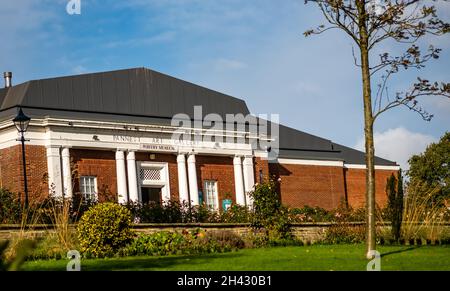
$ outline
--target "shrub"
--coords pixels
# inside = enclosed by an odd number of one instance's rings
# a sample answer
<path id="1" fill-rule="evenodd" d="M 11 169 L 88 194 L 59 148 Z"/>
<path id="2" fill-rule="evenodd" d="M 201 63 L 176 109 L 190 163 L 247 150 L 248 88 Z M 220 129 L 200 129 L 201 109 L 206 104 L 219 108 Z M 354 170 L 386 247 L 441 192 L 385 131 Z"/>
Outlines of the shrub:
<path id="1" fill-rule="evenodd" d="M 85 212 L 89 210 L 92 207 L 98 204 L 98 201 L 94 199 L 87 199 L 82 195 L 78 193 L 73 195 L 72 199 L 69 204 L 70 204 L 70 218 L 71 222 L 78 222 Z"/>
<path id="2" fill-rule="evenodd" d="M 198 229 L 189 231 L 184 230 L 182 234 L 175 232 L 170 232 L 164 231 L 151 234 L 142 235 L 137 238 L 131 243 L 119 251 L 119 255 L 124 256 L 147 255 L 154 256 L 161 256 L 179 254 L 190 254 L 219 253 L 244 248 L 244 241 L 237 235 L 229 231 L 208 232 Z"/>
<path id="3" fill-rule="evenodd" d="M 327 210 L 319 207 L 315 207 L 305 206 L 301 208 L 293 208 L 289 210 L 290 221 L 298 223 L 307 222 L 333 222 L 340 221 L 344 219 L 350 222 L 362 222 L 366 219 L 364 207 L 355 209 L 349 206 L 341 204 L 338 208 L 331 210 Z"/>
<path id="4" fill-rule="evenodd" d="M 187 212 L 185 221 L 187 222 L 198 223 L 214 223 L 221 222 L 219 213 L 210 209 L 204 204 L 196 206 L 195 206 L 188 208 L 188 212 Z"/>
<path id="5" fill-rule="evenodd" d="M 322 243 L 332 244 L 336 244 L 345 243 L 352 244 L 361 243 L 365 241 L 366 229 L 365 225 L 360 225 L 353 223 L 356 221 L 361 223 L 361 217 L 358 217 L 366 212 L 361 210 L 356 210 L 356 211 L 349 207 L 342 206 L 338 208 L 331 211 L 333 214 L 333 225 L 327 228 L 325 232 L 325 237 Z"/>
<path id="6" fill-rule="evenodd" d="M 252 227 L 255 229 L 264 229 L 269 239 L 287 239 L 291 238 L 289 212 L 287 208 L 282 206 L 279 195 L 276 191 L 278 188 L 276 184 L 272 179 L 266 183 L 255 185 L 255 189 L 249 194 L 253 200 L 253 208 Z"/>
<path id="7" fill-rule="evenodd" d="M 325 233 L 325 238 L 323 243 L 330 244 L 339 244 L 343 243 L 352 244 L 361 243 L 365 241 L 365 228 L 363 225 L 359 226 L 352 225 L 344 222 L 339 222 L 334 225 L 328 228 Z"/>
<path id="8" fill-rule="evenodd" d="M 247 223 L 251 221 L 252 212 L 247 208 L 249 207 L 237 205 L 233 205 L 226 211 L 222 212 L 220 217 L 220 221 L 224 223 Z"/>
<path id="9" fill-rule="evenodd" d="M 112 203 L 102 203 L 93 207 L 83 214 L 78 224 L 77 229 L 81 252 L 88 256 L 99 257 L 112 256 L 118 250 L 127 244 L 132 240 L 134 234 L 131 228 L 132 218 L 130 211 L 124 207 L 120 205 Z"/>
<path id="10" fill-rule="evenodd" d="M 167 232 L 163 231 L 152 234 L 139 236 L 128 245 L 120 251 L 120 255 L 125 256 L 148 255 L 160 255 L 160 256 L 173 254 L 177 254 L 182 252 L 183 243 L 185 242 L 184 236 L 175 232 Z"/>
<path id="11" fill-rule="evenodd" d="M 289 215 L 294 222 L 302 223 L 300 222 L 318 222 L 331 221 L 333 220 L 333 216 L 331 212 L 319 207 L 311 207 L 307 205 L 302 208 L 296 208 L 290 209 Z"/>
<path id="12" fill-rule="evenodd" d="M 244 241 L 237 235 L 230 231 L 222 231 L 208 232 L 204 230 L 199 229 L 195 229 L 190 231 L 182 231 L 185 238 L 185 241 L 183 249 L 183 253 L 188 254 L 216 253 L 226 252 L 242 248 L 245 246 Z"/>
<path id="13" fill-rule="evenodd" d="M 134 203 L 130 203 L 125 206 L 133 213 L 134 221 L 144 223 L 186 223 L 193 222 L 191 223 L 202 222 L 221 222 L 221 218 L 218 213 L 209 209 L 205 205 L 191 206 L 187 203 L 180 203 L 176 201 L 169 201 L 161 203 L 152 203 L 146 204 Z"/>
<path id="14" fill-rule="evenodd" d="M 205 236 L 201 236 L 200 238 L 197 238 L 197 243 L 201 245 L 208 245 L 211 252 L 225 252 L 244 248 L 245 244 L 242 238 L 238 235 L 231 231 L 217 231 L 213 232 L 207 232 Z"/>
<path id="15" fill-rule="evenodd" d="M 21 206 L 18 200 L 18 196 L 9 191 L 5 189 L 0 189 L 0 223 L 11 224 L 20 223 L 21 219 Z"/>
<path id="16" fill-rule="evenodd" d="M 183 222 L 184 209 L 187 205 L 174 201 L 168 201 L 161 204 L 152 202 L 152 203 L 141 205 L 142 204 L 129 205 L 135 208 L 135 214 L 139 222 L 146 223 L 178 223 Z"/>
<path id="17" fill-rule="evenodd" d="M 264 247 L 268 245 L 269 241 L 268 237 L 264 231 L 256 229 L 248 233 L 243 236 L 244 242 L 246 248 L 257 248 Z"/>
<path id="18" fill-rule="evenodd" d="M 387 179 L 386 192 L 388 199 L 387 211 L 387 216 L 391 224 L 392 237 L 396 241 L 400 240 L 403 205 L 403 184 L 402 180 L 401 171 L 398 171 L 398 181 L 393 174 Z"/>
<path id="19" fill-rule="evenodd" d="M 71 248 L 66 247 L 60 242 L 60 238 L 55 234 L 50 233 L 42 238 L 36 240 L 36 248 L 32 251 L 28 257 L 28 259 L 36 260 L 61 259 L 65 259 L 67 252 L 71 249 L 78 249 L 76 242 L 76 238 L 75 233 L 71 234 L 71 241 L 72 239 Z"/>

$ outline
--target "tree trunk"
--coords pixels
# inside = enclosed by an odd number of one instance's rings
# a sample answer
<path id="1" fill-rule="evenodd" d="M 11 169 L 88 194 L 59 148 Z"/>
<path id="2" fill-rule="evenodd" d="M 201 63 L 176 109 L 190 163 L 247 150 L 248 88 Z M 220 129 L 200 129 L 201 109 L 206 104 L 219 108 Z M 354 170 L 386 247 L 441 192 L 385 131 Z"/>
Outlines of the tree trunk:
<path id="1" fill-rule="evenodd" d="M 364 119 L 364 121 L 366 164 L 366 208 L 367 213 L 366 222 L 366 243 L 367 251 L 366 256 L 368 259 L 372 259 L 374 254 L 372 253 L 376 248 L 376 236 L 375 223 L 376 219 L 375 214 L 375 171 L 374 158 L 375 154 L 373 132 L 373 123 L 374 121 L 372 111 L 371 88 L 371 84 L 369 60 L 368 37 L 366 22 L 366 14 L 364 1 L 359 1 L 358 9 L 359 11 L 359 23 L 361 62 L 361 67 L 363 86 Z"/>

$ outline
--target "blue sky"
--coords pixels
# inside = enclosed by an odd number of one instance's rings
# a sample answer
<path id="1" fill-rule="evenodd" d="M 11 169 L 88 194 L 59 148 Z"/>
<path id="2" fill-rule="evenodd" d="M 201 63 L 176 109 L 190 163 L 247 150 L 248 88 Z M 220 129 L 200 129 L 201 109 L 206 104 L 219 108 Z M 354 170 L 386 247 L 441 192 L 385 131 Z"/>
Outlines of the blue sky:
<path id="1" fill-rule="evenodd" d="M 289 126 L 324 137 L 345 145 L 360 148 L 363 128 L 360 73 L 353 64 L 351 40 L 338 31 L 308 38 L 303 37 L 302 32 L 323 22 L 316 7 L 301 0 L 132 0 L 124 1 L 102 0 L 81 0 L 83 14 L 70 16 L 65 11 L 68 0 L 18 0 L 1 2 L 0 11 L 2 22 L 2 52 L 0 56 L 0 70 L 14 72 L 14 83 L 41 78 L 134 67 L 146 67 L 232 95 L 246 100 L 252 113 L 279 113 L 281 122 Z M 423 150 L 426 144 L 439 138 L 450 126 L 450 99 L 430 98 L 421 103 L 436 117 L 430 122 L 422 121 L 419 116 L 403 108 L 388 112 L 376 122 L 377 155 L 399 161 L 403 166 L 409 155 Z M 424 44 L 434 44 L 443 49 L 442 57 L 420 72 L 412 72 L 392 80 L 391 89 L 407 89 L 418 75 L 431 79 L 450 81 L 450 35 L 439 38 L 428 38 Z M 450 21 L 450 3 L 439 4 L 441 18 Z M 383 49 L 399 52 L 400 47 L 388 43 Z"/>

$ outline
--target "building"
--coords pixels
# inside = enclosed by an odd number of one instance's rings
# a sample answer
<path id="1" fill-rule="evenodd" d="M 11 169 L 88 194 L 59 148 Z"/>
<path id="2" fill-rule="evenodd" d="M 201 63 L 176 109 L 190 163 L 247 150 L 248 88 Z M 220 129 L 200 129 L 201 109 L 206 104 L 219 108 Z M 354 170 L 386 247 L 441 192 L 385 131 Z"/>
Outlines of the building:
<path id="1" fill-rule="evenodd" d="M 235 203 L 243 205 L 252 203 L 247 194 L 255 184 L 270 177 L 281 178 L 280 194 L 283 204 L 293 207 L 318 206 L 329 209 L 337 207 L 343 202 L 356 207 L 364 206 L 365 197 L 365 157 L 364 153 L 280 124 L 277 136 L 257 134 L 252 136 L 246 127 L 243 133 L 235 123 L 233 129 L 220 131 L 224 136 L 234 138 L 235 143 L 204 141 L 182 143 L 173 139 L 173 134 L 182 127 L 172 125 L 174 115 L 181 113 L 194 116 L 195 106 L 202 105 L 202 116 L 213 113 L 224 120 L 227 114 L 248 116 L 249 110 L 244 101 L 144 68 L 131 69 L 30 81 L 12 87 L 10 77 L 5 73 L 6 87 L 0 90 L 0 186 L 18 193 L 23 192 L 23 181 L 20 144 L 17 140 L 18 133 L 12 121 L 20 107 L 32 119 L 26 135 L 26 156 L 30 199 L 48 195 L 49 191 L 54 194 L 69 197 L 78 193 L 101 201 L 116 200 L 121 203 L 132 201 L 140 202 L 173 200 L 190 201 L 194 205 L 204 202 L 211 208 L 220 209 L 224 199 L 230 199 Z M 386 201 L 385 186 L 387 177 L 399 169 L 397 163 L 376 157 L 376 202 L 383 205 Z M 252 148 L 248 140 L 260 141 L 277 141 L 279 148 L 276 159 L 268 160 L 270 148 Z M 196 129 L 183 127 L 184 132 L 192 133 Z M 201 131 L 196 134 L 205 137 L 209 131 Z M 239 142 L 238 136 L 244 137 L 244 142 Z"/>

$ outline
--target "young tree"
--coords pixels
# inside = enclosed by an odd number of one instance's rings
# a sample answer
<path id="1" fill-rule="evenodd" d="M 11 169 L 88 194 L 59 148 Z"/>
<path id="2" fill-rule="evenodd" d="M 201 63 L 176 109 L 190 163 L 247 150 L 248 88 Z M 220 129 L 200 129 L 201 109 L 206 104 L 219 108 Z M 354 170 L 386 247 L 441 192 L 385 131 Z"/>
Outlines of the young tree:
<path id="1" fill-rule="evenodd" d="M 386 189 L 386 193 L 388 197 L 388 201 L 387 210 L 388 217 L 391 223 L 391 232 L 393 237 L 395 241 L 399 241 L 400 237 L 403 212 L 403 182 L 401 170 L 398 173 L 398 180 L 393 173 L 387 180 Z"/>
<path id="2" fill-rule="evenodd" d="M 375 154 L 373 134 L 374 121 L 385 111 L 400 106 L 405 106 L 411 110 L 420 114 L 423 119 L 429 120 L 433 117 L 418 105 L 418 98 L 426 96 L 439 95 L 450 98 L 450 83 L 439 83 L 420 78 L 408 90 L 401 92 L 396 92 L 395 97 L 390 97 L 387 84 L 392 76 L 402 71 L 412 68 L 420 69 L 424 67 L 426 62 L 438 58 L 441 50 L 430 45 L 424 52 L 419 48 L 418 41 L 429 35 L 442 35 L 450 32 L 450 25 L 439 18 L 435 7 L 431 1 L 407 0 L 305 0 L 305 2 L 314 2 L 324 16 L 326 23 L 305 32 L 305 36 L 322 33 L 331 29 L 338 29 L 346 33 L 354 42 L 359 51 L 357 55 L 353 49 L 354 64 L 361 70 L 362 82 L 362 95 L 364 107 L 364 124 L 366 163 L 367 168 L 366 175 L 367 238 L 367 257 L 371 259 L 376 246 L 375 233 L 375 171 L 374 158 Z M 390 41 L 409 45 L 405 52 L 397 56 L 393 56 L 388 52 L 382 52 L 377 59 L 372 54 L 384 43 Z M 377 88 L 373 93 L 372 86 L 374 78 L 381 78 Z"/>

